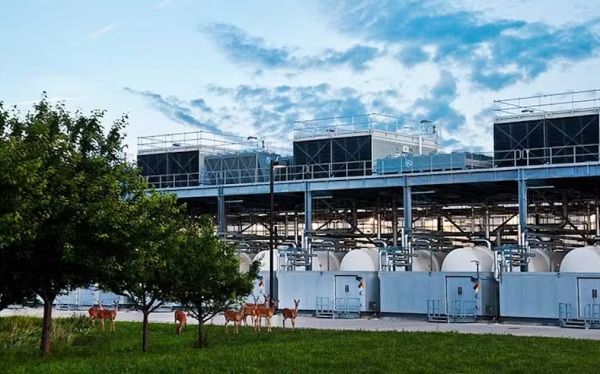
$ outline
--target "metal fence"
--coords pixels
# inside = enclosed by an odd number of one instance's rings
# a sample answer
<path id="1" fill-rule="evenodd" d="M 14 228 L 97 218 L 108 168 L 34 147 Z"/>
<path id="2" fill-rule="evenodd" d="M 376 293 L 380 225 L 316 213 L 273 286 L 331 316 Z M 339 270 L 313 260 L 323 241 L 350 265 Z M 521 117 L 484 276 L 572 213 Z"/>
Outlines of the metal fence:
<path id="1" fill-rule="evenodd" d="M 357 161 L 338 163 L 299 165 L 291 165 L 275 168 L 274 173 L 274 182 L 361 177 L 367 178 L 382 175 L 407 174 L 449 171 L 465 171 L 499 169 L 508 169 L 517 167 L 542 166 L 588 163 L 600 163 L 600 156 L 598 144 L 587 145 L 565 146 L 546 148 L 472 153 L 468 152 L 418 156 L 408 155 L 371 161 Z M 248 170 L 206 171 L 201 171 L 201 177 L 198 181 L 198 174 L 179 174 L 157 175 L 147 177 L 150 184 L 159 189 L 182 188 L 206 186 L 240 185 L 240 180 L 244 176 L 245 185 L 263 183 L 268 183 L 269 167 L 256 169 L 261 172 L 252 174 L 259 176 L 267 175 L 267 180 L 257 177 L 248 179 Z"/>

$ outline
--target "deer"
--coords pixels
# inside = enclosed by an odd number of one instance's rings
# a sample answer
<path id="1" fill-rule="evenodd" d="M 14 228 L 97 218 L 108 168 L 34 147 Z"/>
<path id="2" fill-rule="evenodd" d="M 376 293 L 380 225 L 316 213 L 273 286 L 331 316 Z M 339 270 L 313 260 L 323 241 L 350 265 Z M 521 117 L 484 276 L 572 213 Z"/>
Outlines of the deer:
<path id="1" fill-rule="evenodd" d="M 111 321 L 111 331 L 115 331 L 115 321 L 117 314 L 119 301 L 115 300 L 114 304 L 115 308 L 111 310 L 102 309 L 97 312 L 97 316 L 96 318 L 100 319 L 102 323 L 102 330 L 105 331 L 105 325 L 104 320 L 106 319 L 110 319 Z"/>
<path id="2" fill-rule="evenodd" d="M 177 335 L 181 335 L 182 330 L 187 324 L 187 317 L 186 313 L 182 310 L 176 310 L 174 314 L 175 321 L 176 327 L 176 333 Z"/>
<path id="3" fill-rule="evenodd" d="M 284 308 L 282 311 L 283 319 L 283 327 L 285 330 L 285 323 L 286 319 L 290 319 L 292 324 L 292 328 L 295 329 L 295 323 L 298 313 L 298 308 L 300 301 L 300 299 L 296 300 L 294 298 L 295 309 Z"/>
<path id="4" fill-rule="evenodd" d="M 99 311 L 103 310 L 102 302 L 100 301 L 98 301 L 99 308 L 92 307 L 88 309 L 89 317 L 91 320 L 94 327 L 95 325 L 95 319 L 99 317 L 98 316 Z"/>
<path id="5" fill-rule="evenodd" d="M 255 322 L 255 311 L 257 304 L 258 306 L 258 301 L 259 297 L 257 297 L 253 296 L 254 302 L 253 304 L 247 303 L 243 305 L 243 311 L 244 315 L 243 320 L 245 326 L 247 326 L 247 318 L 249 315 L 254 326 Z"/>
<path id="6" fill-rule="evenodd" d="M 257 327 L 257 331 L 261 332 L 260 331 L 261 327 L 261 318 L 265 318 L 267 319 L 268 327 L 267 331 L 271 333 L 271 325 L 272 327 L 271 320 L 277 307 L 278 301 L 274 300 L 270 302 L 272 302 L 272 307 L 268 308 L 264 306 L 260 307 L 257 308 L 257 322 L 256 320 Z"/>
<path id="7" fill-rule="evenodd" d="M 243 308 L 240 312 L 236 311 L 228 310 L 224 312 L 225 320 L 226 320 L 225 325 L 225 329 L 227 334 L 228 332 L 228 324 L 229 322 L 233 322 L 235 327 L 235 333 L 239 333 L 239 326 L 240 326 L 242 322 L 244 317 L 244 313 Z"/>

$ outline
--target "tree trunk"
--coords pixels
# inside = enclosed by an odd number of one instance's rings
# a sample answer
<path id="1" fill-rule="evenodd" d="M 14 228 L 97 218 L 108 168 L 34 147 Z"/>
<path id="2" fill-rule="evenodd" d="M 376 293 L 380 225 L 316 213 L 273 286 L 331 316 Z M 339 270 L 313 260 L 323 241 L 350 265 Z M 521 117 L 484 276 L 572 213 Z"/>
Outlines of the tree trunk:
<path id="1" fill-rule="evenodd" d="M 205 341 L 203 331 L 203 319 L 201 318 L 199 318 L 198 323 L 199 321 L 198 328 L 198 347 L 200 348 L 204 348 L 205 344 L 204 345 Z"/>
<path id="2" fill-rule="evenodd" d="M 143 352 L 147 352 L 148 350 L 148 334 L 149 320 L 148 322 L 149 313 L 147 310 L 143 310 L 143 331 L 142 348 Z"/>
<path id="3" fill-rule="evenodd" d="M 43 295 L 44 305 L 43 323 L 42 330 L 42 336 L 40 348 L 40 355 L 43 356 L 50 354 L 51 350 L 51 342 L 52 320 L 51 321 L 52 313 L 52 304 L 54 300 L 54 297 L 50 297 L 46 295 Z"/>

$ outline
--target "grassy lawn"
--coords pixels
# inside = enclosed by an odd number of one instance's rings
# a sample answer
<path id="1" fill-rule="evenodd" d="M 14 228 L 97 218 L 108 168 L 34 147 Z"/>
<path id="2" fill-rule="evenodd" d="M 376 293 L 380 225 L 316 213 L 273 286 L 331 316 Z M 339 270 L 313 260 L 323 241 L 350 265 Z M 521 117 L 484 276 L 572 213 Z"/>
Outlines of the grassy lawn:
<path id="1" fill-rule="evenodd" d="M 341 373 L 359 372 L 384 373 L 600 373 L 598 356 L 600 341 L 445 333 L 384 332 L 340 331 L 301 329 L 294 331 L 275 328 L 272 333 L 256 333 L 250 328 L 243 328 L 239 334 L 225 334 L 223 326 L 207 326 L 210 348 L 203 350 L 194 349 L 196 326 L 187 326 L 181 337 L 174 334 L 174 324 L 150 324 L 150 353 L 141 353 L 141 323 L 117 322 L 115 332 L 101 331 L 98 324 L 94 330 L 85 318 L 55 319 L 53 357 L 42 359 L 37 356 L 41 319 L 27 317 L 0 317 L 0 373 L 155 373 L 304 373 L 308 372 Z"/>

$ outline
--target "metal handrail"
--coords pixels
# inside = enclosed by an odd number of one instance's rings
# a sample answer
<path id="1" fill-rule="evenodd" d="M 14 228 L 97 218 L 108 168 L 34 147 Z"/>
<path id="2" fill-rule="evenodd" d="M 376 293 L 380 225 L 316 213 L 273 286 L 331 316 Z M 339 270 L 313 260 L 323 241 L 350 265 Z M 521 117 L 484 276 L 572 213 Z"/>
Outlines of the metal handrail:
<path id="1" fill-rule="evenodd" d="M 436 172 L 440 173 L 473 172 L 473 168 L 479 171 L 534 167 L 547 167 L 551 165 L 566 165 L 586 163 L 600 163 L 600 152 L 590 152 L 589 148 L 599 146 L 591 144 L 564 147 L 533 148 L 522 150 L 498 151 L 482 153 L 472 153 L 448 154 L 450 160 L 447 165 L 437 163 L 417 170 L 409 168 L 404 170 L 377 168 L 373 160 L 303 165 L 292 165 L 276 169 L 274 174 L 275 182 L 282 182 L 340 178 L 372 178 L 384 174 L 391 173 L 408 174 Z M 160 189 L 185 188 L 202 186 L 211 187 L 227 185 L 247 185 L 265 183 L 269 183 L 269 167 L 264 168 L 212 171 L 205 170 L 194 173 L 186 173 L 145 176 L 149 183 Z M 451 170 L 455 162 L 453 158 L 463 160 L 467 157 L 472 163 L 468 169 Z M 478 166 L 472 166 L 480 162 L 481 156 L 489 156 L 486 160 Z"/>

